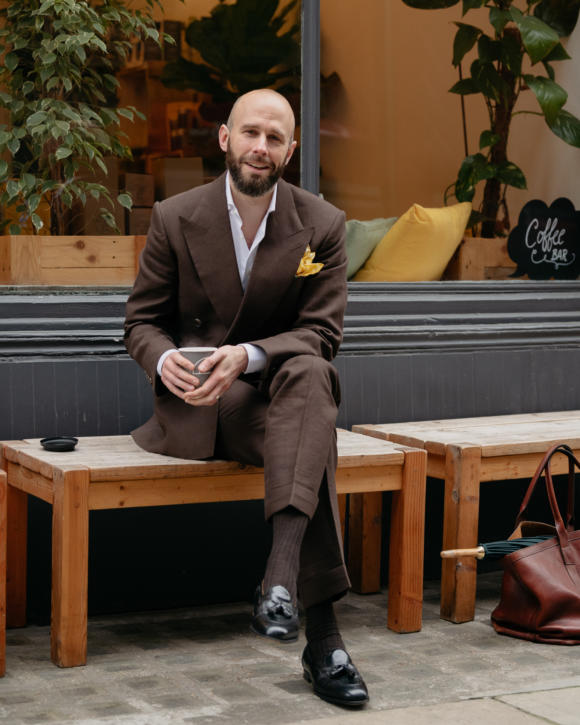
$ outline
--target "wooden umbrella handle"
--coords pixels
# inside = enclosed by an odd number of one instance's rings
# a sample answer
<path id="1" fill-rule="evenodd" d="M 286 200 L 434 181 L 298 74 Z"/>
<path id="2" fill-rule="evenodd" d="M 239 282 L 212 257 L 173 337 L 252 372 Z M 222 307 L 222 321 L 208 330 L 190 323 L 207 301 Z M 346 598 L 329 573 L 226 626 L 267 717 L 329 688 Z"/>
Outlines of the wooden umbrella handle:
<path id="1" fill-rule="evenodd" d="M 472 548 L 458 549 L 444 550 L 440 552 L 441 558 L 455 558 L 463 556 L 473 556 L 478 559 L 483 559 L 485 555 L 485 551 L 483 546 L 477 546 L 479 547 Z"/>

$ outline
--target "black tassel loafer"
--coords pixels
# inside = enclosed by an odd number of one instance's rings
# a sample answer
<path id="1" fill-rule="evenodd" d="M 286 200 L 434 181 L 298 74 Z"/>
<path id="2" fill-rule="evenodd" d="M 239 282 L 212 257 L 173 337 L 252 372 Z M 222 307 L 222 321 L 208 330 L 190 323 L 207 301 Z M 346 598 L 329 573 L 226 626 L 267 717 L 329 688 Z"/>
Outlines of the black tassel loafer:
<path id="1" fill-rule="evenodd" d="M 312 684 L 314 693 L 324 700 L 333 704 L 349 707 L 360 707 L 366 704 L 369 699 L 368 690 L 361 676 L 347 652 L 341 649 L 336 649 L 324 656 L 321 662 L 314 661 L 308 644 L 302 654 L 302 664 L 304 671 L 304 679 Z"/>
<path id="2" fill-rule="evenodd" d="M 254 609 L 250 627 L 255 633 L 286 642 L 298 640 L 299 623 L 298 610 L 286 588 L 280 585 L 273 586 L 267 592 L 263 593 L 260 585 L 257 586 L 254 599 Z"/>

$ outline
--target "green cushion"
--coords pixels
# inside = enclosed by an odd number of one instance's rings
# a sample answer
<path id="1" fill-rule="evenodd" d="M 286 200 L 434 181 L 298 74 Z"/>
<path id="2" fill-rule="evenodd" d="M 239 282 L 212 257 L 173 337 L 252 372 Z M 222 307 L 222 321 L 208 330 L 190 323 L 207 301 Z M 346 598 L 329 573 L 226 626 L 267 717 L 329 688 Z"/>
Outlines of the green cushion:
<path id="1" fill-rule="evenodd" d="M 391 218 L 378 218 L 366 221 L 362 221 L 354 219 L 346 221 L 346 251 L 348 260 L 347 271 L 347 279 L 353 277 L 364 264 L 375 248 L 395 222 L 397 218 L 392 216 Z"/>

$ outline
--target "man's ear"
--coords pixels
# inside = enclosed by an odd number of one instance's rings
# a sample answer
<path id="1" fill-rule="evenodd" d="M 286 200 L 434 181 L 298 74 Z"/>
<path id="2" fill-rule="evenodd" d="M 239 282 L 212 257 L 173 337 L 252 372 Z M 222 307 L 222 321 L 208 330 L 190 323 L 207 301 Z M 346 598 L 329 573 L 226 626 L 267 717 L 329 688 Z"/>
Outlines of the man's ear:
<path id="1" fill-rule="evenodd" d="M 219 143 L 221 150 L 225 152 L 227 151 L 227 148 L 229 136 L 229 131 L 228 127 L 224 124 L 222 124 L 219 129 L 218 135 Z"/>
<path id="2" fill-rule="evenodd" d="M 295 139 L 290 145 L 286 156 L 285 164 L 286 166 L 289 162 L 297 145 L 297 141 Z"/>

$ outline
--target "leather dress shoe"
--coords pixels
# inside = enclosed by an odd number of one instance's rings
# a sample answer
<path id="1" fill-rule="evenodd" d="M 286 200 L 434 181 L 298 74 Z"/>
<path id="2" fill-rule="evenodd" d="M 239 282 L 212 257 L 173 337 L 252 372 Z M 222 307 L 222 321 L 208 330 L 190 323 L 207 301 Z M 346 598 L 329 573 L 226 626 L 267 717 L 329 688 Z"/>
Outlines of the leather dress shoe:
<path id="1" fill-rule="evenodd" d="M 302 662 L 305 680 L 313 685 L 314 693 L 324 700 L 333 704 L 349 707 L 356 707 L 364 705 L 369 699 L 367 688 L 361 676 L 347 652 L 342 649 L 336 649 L 324 656 L 322 660 L 318 662 L 313 659 L 309 646 L 307 645 L 302 656 Z"/>
<path id="2" fill-rule="evenodd" d="M 260 585 L 257 586 L 254 599 L 254 611 L 250 626 L 253 631 L 258 634 L 283 641 L 294 641 L 298 638 L 299 620 L 297 607 L 293 603 L 289 592 L 282 585 L 275 585 L 263 593 Z"/>

